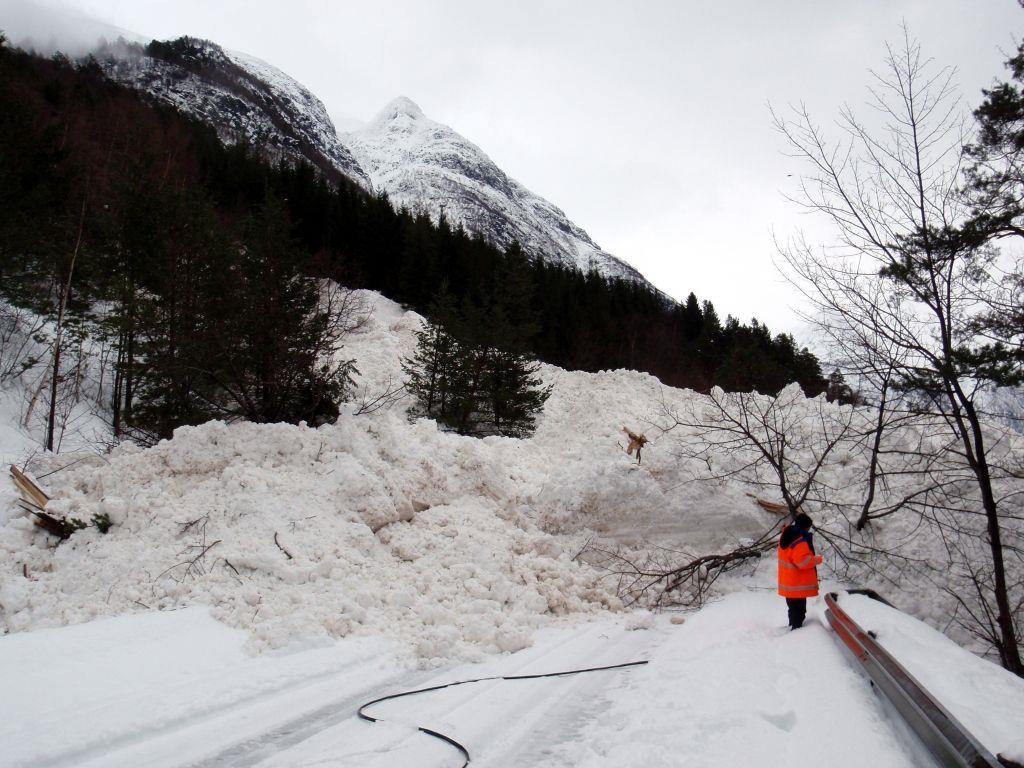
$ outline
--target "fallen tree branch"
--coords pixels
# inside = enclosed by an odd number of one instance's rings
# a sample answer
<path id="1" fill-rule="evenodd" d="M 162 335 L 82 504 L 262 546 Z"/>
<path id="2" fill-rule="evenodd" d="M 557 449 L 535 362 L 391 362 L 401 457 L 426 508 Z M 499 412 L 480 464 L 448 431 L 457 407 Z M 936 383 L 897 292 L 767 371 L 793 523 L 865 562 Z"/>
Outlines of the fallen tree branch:
<path id="1" fill-rule="evenodd" d="M 388 409 L 407 396 L 406 387 L 402 382 L 396 383 L 390 376 L 380 392 L 363 391 L 360 395 L 357 408 L 354 412 L 355 416 L 370 414 L 382 409 Z"/>
<path id="2" fill-rule="evenodd" d="M 275 530 L 274 537 L 274 541 L 277 546 L 286 556 L 289 560 L 293 560 L 293 555 L 281 544 L 278 538 L 278 534 Z"/>
<path id="3" fill-rule="evenodd" d="M 205 534 L 205 529 L 209 519 L 209 513 L 193 520 L 182 522 L 177 524 L 182 526 L 178 535 L 182 536 L 187 533 L 191 529 L 196 528 L 197 533 Z"/>
<path id="4" fill-rule="evenodd" d="M 662 549 L 635 557 L 616 550 L 588 544 L 586 552 L 592 555 L 588 560 L 592 566 L 606 570 L 607 576 L 617 580 L 616 594 L 628 606 L 642 604 L 655 608 L 676 605 L 699 607 L 705 603 L 714 584 L 721 575 L 761 556 L 775 547 L 776 525 L 757 540 L 725 552 L 701 555 Z M 680 564 L 679 557 L 687 558 Z"/>
<path id="5" fill-rule="evenodd" d="M 190 559 L 175 564 L 158 574 L 154 581 L 180 567 L 185 566 L 184 576 L 178 582 L 189 576 L 196 577 L 205 573 L 204 557 L 211 549 L 222 542 L 222 540 L 217 540 L 207 545 L 191 545 L 184 550 L 181 554 L 189 551 L 198 549 L 198 553 Z"/>

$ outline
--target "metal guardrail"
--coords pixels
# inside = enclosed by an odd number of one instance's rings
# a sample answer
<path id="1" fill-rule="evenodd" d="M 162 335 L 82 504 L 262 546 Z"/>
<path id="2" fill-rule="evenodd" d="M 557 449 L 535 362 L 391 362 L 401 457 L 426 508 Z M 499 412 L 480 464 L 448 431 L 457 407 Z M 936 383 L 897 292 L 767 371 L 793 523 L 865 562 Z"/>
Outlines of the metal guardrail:
<path id="1" fill-rule="evenodd" d="M 1016 763 L 993 755 L 901 665 L 876 641 L 872 633 L 864 631 L 838 604 L 838 594 L 830 593 L 825 598 L 827 619 L 835 634 L 863 667 L 878 690 L 886 696 L 942 768 L 1022 768 Z M 372 723 L 380 721 L 365 711 L 377 703 L 477 682 L 501 680 L 522 680 L 564 676 L 645 665 L 647 660 L 628 663 L 542 674 L 498 676 L 464 680 L 386 695 L 365 703 L 357 711 L 358 717 Z M 451 736 L 425 727 L 417 727 L 418 731 L 443 741 L 458 750 L 463 761 L 460 768 L 466 768 L 471 761 L 468 749 Z M 862 593 L 891 607 L 891 603 L 870 590 L 852 590 Z"/>
<path id="2" fill-rule="evenodd" d="M 942 768 L 1002 768 L 1013 764 L 996 758 L 900 664 L 875 640 L 871 633 L 865 631 L 839 607 L 837 593 L 829 593 L 825 598 L 827 609 L 825 615 L 835 634 L 863 667 L 875 685 L 893 705 Z"/>

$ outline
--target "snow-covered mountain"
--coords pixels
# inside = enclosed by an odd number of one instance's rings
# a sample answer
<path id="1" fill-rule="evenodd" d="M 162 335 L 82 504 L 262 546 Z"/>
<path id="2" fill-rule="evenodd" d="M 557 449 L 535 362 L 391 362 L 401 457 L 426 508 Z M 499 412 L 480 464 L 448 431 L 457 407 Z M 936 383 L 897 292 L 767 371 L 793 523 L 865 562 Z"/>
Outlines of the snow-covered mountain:
<path id="1" fill-rule="evenodd" d="M 500 169 L 479 147 L 446 125 L 430 119 L 409 98 L 399 97 L 390 102 L 366 126 L 341 136 L 378 190 L 385 190 L 394 204 L 425 212 L 436 220 L 441 215 L 501 247 L 518 241 L 528 254 L 586 271 L 592 268 L 607 276 L 647 282 L 637 270 L 601 249 L 582 228 L 570 221 L 561 209 L 535 194 Z"/>
<path id="2" fill-rule="evenodd" d="M 443 212 L 448 220 L 502 248 L 517 240 L 529 255 L 583 270 L 595 269 L 603 275 L 648 283 L 636 269 L 599 248 L 585 231 L 567 218 L 563 211 L 508 176 L 481 149 L 449 127 L 426 117 L 417 105 L 403 96 L 392 101 L 369 123 L 340 137 L 321 100 L 294 79 L 260 59 L 225 49 L 209 41 L 186 37 L 168 42 L 156 42 L 147 47 L 122 40 L 101 46 L 95 56 L 108 76 L 213 125 L 226 142 L 247 141 L 293 160 L 305 159 L 330 177 L 341 174 L 369 191 L 386 191 L 395 205 L 426 212 L 436 221 Z"/>
<path id="3" fill-rule="evenodd" d="M 214 126 L 223 140 L 230 142 L 246 141 L 293 160 L 304 159 L 332 179 L 339 174 L 370 190 L 371 186 L 367 175 L 349 151 L 338 139 L 336 130 L 322 102 L 301 84 L 269 64 L 246 54 L 225 50 L 212 42 L 191 38 L 181 38 L 167 43 L 155 43 L 146 48 L 120 40 L 99 50 L 95 56 L 109 77 L 152 96 Z"/>

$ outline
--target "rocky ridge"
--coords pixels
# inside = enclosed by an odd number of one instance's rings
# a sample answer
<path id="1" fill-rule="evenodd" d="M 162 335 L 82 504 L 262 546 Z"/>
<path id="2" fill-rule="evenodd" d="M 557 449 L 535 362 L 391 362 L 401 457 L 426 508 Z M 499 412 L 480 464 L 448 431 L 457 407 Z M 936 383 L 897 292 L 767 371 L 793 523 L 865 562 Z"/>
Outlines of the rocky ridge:
<path id="1" fill-rule="evenodd" d="M 329 178 L 346 177 L 370 193 L 385 192 L 396 206 L 425 213 L 437 222 L 441 216 L 501 248 L 518 242 L 528 255 L 573 268 L 649 284 L 636 269 L 601 249 L 582 228 L 570 221 L 563 211 L 507 175 L 477 146 L 448 126 L 428 118 L 414 102 L 404 96 L 393 100 L 373 120 L 355 131 L 339 135 L 323 103 L 300 83 L 264 61 L 196 38 L 185 37 L 166 42 L 154 41 L 145 46 L 120 39 L 115 43 L 102 45 L 93 55 L 109 77 L 214 126 L 225 142 L 243 141 L 263 147 L 271 156 L 311 163 Z"/>

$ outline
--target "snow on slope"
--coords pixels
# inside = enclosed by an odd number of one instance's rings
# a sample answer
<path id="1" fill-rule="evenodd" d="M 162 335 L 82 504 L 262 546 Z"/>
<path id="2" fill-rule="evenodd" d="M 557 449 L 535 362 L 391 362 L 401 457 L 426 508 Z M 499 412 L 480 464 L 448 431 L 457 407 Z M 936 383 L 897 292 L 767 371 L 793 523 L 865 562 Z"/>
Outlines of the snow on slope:
<path id="1" fill-rule="evenodd" d="M 174 439 L 144 452 L 125 445 L 104 459 L 93 457 L 47 479 L 55 495 L 55 509 L 87 521 L 96 513 L 108 513 L 116 525 L 106 537 L 89 528 L 57 547 L 14 508 L 0 531 L 0 625 L 7 631 L 22 631 L 154 608 L 209 605 L 215 618 L 249 631 L 254 649 L 279 648 L 301 639 L 373 634 L 391 637 L 428 664 L 524 647 L 532 632 L 555 617 L 591 614 L 616 605 L 613 582 L 573 558 L 590 536 L 642 558 L 654 546 L 699 553 L 723 550 L 762 533 L 778 521 L 744 494 L 753 488 L 734 478 L 714 479 L 703 462 L 679 457 L 679 447 L 693 436 L 684 429 L 660 435 L 665 409 L 704 408 L 705 396 L 664 387 L 649 375 L 624 370 L 589 374 L 542 366 L 542 376 L 554 389 L 531 439 L 467 438 L 439 431 L 429 419 L 409 423 L 404 405 L 357 417 L 349 404 L 337 424 L 320 427 L 216 423 L 178 430 Z M 908 553 L 928 567 L 908 572 L 898 559 L 859 557 L 843 576 L 888 594 L 898 605 L 938 627 L 949 627 L 956 603 L 942 588 L 951 574 L 943 542 L 913 515 L 897 515 L 870 529 L 875 545 Z M 344 353 L 356 359 L 363 393 L 370 398 L 402 377 L 398 361 L 412 352 L 421 318 L 374 294 L 362 293 L 376 308 L 367 328 L 348 343 Z M 836 502 L 859 503 L 866 460 L 862 446 L 840 445 L 821 475 Z M 791 387 L 781 393 L 803 428 L 814 431 L 818 403 Z M 625 454 L 622 426 L 649 433 L 642 467 Z M 774 585 L 770 553 L 749 568 L 766 590 Z M 741 453 L 716 458 L 719 473 L 743 464 L 750 458 Z M 842 554 L 820 539 L 827 568 L 844 566 Z M 888 498 L 899 498 L 913 478 L 892 477 Z M 42 473 L 68 462 L 73 457 L 35 460 Z M 1006 436 L 1000 450 L 1021 450 L 1019 437 Z M 902 438 L 915 442 L 921 435 L 909 426 Z M 971 639 L 953 625 L 949 631 L 964 643 Z M 743 584 L 718 582 L 725 592 Z M 851 409 L 828 406 L 841 416 Z"/>
<path id="2" fill-rule="evenodd" d="M 388 104 L 366 125 L 341 137 L 370 176 L 376 189 L 386 191 L 394 205 L 424 212 L 436 221 L 442 214 L 449 220 L 503 248 L 517 239 L 527 254 L 585 271 L 594 268 L 603 274 L 647 283 L 636 269 L 600 249 L 583 229 L 572 223 L 561 210 L 508 176 L 478 147 L 447 126 L 429 119 L 412 100 L 401 96 Z"/>
<path id="3" fill-rule="evenodd" d="M 662 389 L 654 377 L 633 373 L 576 374 L 545 366 L 545 376 L 556 386 L 534 439 L 466 438 L 439 431 L 433 421 L 408 422 L 404 407 L 356 417 L 350 405 L 337 424 L 314 429 L 302 426 L 211 423 L 178 430 L 174 439 L 144 451 L 125 444 L 106 457 L 92 457 L 50 477 L 54 511 L 86 520 L 107 513 L 116 524 L 106 536 L 89 527 L 58 547 L 19 512 L 0 531 L 0 568 L 18 575 L 0 585 L 0 623 L 6 631 L 23 631 L 141 610 L 210 604 L 217 619 L 250 631 L 254 648 L 280 648 L 300 638 L 379 634 L 395 637 L 422 659 L 468 658 L 527 646 L 531 632 L 554 616 L 592 612 L 619 604 L 598 572 L 573 560 L 588 525 L 615 539 L 636 543 L 682 509 L 653 478 L 662 471 L 670 484 L 678 478 L 673 456 L 653 450 L 641 468 L 621 451 L 621 426 L 643 424 Z M 413 350 L 421 318 L 374 294 L 363 294 L 376 305 L 371 325 L 345 348 L 356 359 L 364 390 L 372 395 L 400 373 L 398 361 Z M 716 491 L 722 531 L 703 530 L 703 514 L 685 514 L 680 530 L 693 529 L 694 544 L 716 546 L 738 535 L 754 535 L 764 524 L 764 515 L 735 489 Z M 67 464 L 73 457 L 36 460 L 40 473 Z"/>
<path id="4" fill-rule="evenodd" d="M 338 139 L 337 132 L 322 102 L 300 83 L 266 62 L 246 54 L 225 50 L 211 42 L 189 38 L 177 40 L 186 46 L 181 61 L 171 61 L 147 55 L 141 46 L 119 42 L 100 49 L 95 55 L 107 75 L 116 81 L 141 91 L 215 127 L 222 139 L 228 142 L 244 141 L 292 159 L 303 159 L 330 175 L 339 174 L 367 189 L 371 186 L 368 177 L 349 151 Z"/>

